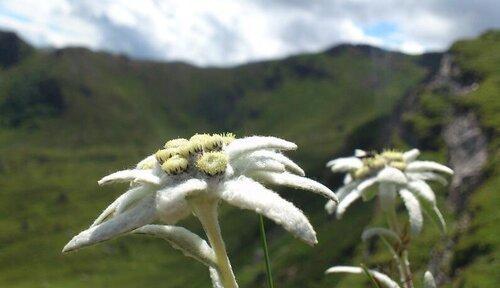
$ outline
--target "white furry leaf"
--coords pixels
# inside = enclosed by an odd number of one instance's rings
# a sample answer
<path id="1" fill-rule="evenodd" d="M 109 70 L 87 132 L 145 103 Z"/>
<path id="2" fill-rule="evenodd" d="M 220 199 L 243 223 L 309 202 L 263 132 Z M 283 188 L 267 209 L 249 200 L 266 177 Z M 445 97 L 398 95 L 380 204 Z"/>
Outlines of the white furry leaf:
<path id="1" fill-rule="evenodd" d="M 172 247 L 183 252 L 185 256 L 191 257 L 210 267 L 216 267 L 216 257 L 214 252 L 207 242 L 197 235 L 182 227 L 166 225 L 147 225 L 133 231 L 136 234 L 145 234 L 163 239 L 170 243 Z"/>
<path id="2" fill-rule="evenodd" d="M 292 203 L 285 200 L 276 193 L 266 188 L 257 182 L 241 175 L 239 178 L 224 183 L 224 187 L 219 193 L 220 198 L 230 204 L 243 209 L 252 210 L 267 217 L 283 227 L 297 237 L 309 244 L 313 245 L 317 243 L 316 234 L 312 226 L 307 218 L 302 211 L 295 207 Z"/>
<path id="3" fill-rule="evenodd" d="M 124 170 L 113 173 L 104 177 L 100 180 L 98 182 L 99 185 L 104 185 L 113 183 L 126 182 L 147 183 L 155 185 L 160 185 L 160 178 L 152 173 L 151 170 L 130 169 L 132 170 Z"/>
<path id="4" fill-rule="evenodd" d="M 433 172 L 406 172 L 407 177 L 411 180 L 412 180 L 434 181 L 439 183 L 444 186 L 448 185 L 448 182 L 445 177 Z"/>
<path id="5" fill-rule="evenodd" d="M 158 216 L 165 224 L 174 224 L 190 215 L 191 211 L 189 204 L 186 200 L 186 196 L 207 189 L 207 184 L 205 181 L 197 179 L 191 179 L 174 186 L 169 186 L 156 192 L 156 196 Z"/>
<path id="6" fill-rule="evenodd" d="M 285 150 L 295 150 L 297 147 L 297 145 L 291 142 L 276 137 L 254 136 L 250 137 L 236 139 L 226 146 L 224 150 L 229 157 L 229 159 L 233 159 L 243 154 L 252 152 L 258 150 L 262 149 Z"/>
<path id="7" fill-rule="evenodd" d="M 358 199 L 362 196 L 365 191 L 377 182 L 377 179 L 374 177 L 359 181 L 351 182 L 356 189 L 349 190 L 348 189 L 341 191 L 339 190 L 338 194 L 342 194 L 340 198 L 340 201 L 336 209 L 336 218 L 341 219 L 347 208 Z M 351 183 L 343 187 L 351 186 Z"/>
<path id="8" fill-rule="evenodd" d="M 83 231 L 76 236 L 63 248 L 63 252 L 67 252 L 108 240 L 129 232 L 152 222 L 156 219 L 156 213 L 154 197 L 152 195 L 142 200 L 133 208 L 107 221 Z"/>
<path id="9" fill-rule="evenodd" d="M 261 158 L 240 157 L 233 161 L 233 167 L 236 173 L 241 175 L 245 175 L 256 172 L 261 171 L 267 171 L 280 173 L 285 172 L 286 168 L 285 165 L 273 159 L 260 157 Z"/>
<path id="10" fill-rule="evenodd" d="M 96 226 L 101 223 L 105 220 L 112 215 L 116 215 L 123 212 L 127 208 L 141 198 L 145 196 L 153 191 L 150 187 L 143 185 L 135 187 L 130 189 L 126 192 L 121 195 L 104 210 L 94 221 L 90 227 Z"/>
<path id="11" fill-rule="evenodd" d="M 331 200 L 338 202 L 337 195 L 332 191 L 328 188 L 322 184 L 311 179 L 293 174 L 286 172 L 282 173 L 278 173 L 262 171 L 263 172 L 253 173 L 251 177 L 263 182 L 276 185 L 281 185 L 304 190 L 310 191 L 321 195 Z"/>
<path id="12" fill-rule="evenodd" d="M 305 176 L 305 173 L 303 169 L 297 164 L 287 157 L 281 153 L 268 150 L 258 150 L 247 155 L 245 158 L 256 160 L 254 159 L 271 159 L 277 161 L 285 166 L 286 169 L 291 172 L 297 174 L 301 176 Z"/>
<path id="13" fill-rule="evenodd" d="M 422 228 L 423 224 L 423 220 L 422 211 L 418 199 L 409 191 L 405 189 L 400 189 L 399 193 L 404 203 L 409 215 L 410 229 L 412 234 L 415 235 L 419 234 Z"/>
<path id="14" fill-rule="evenodd" d="M 453 170 L 446 166 L 432 161 L 415 161 L 410 163 L 409 163 L 406 168 L 407 173 L 408 172 L 430 172 L 434 171 L 443 173 L 451 175 L 453 175 Z"/>
<path id="15" fill-rule="evenodd" d="M 336 211 L 337 205 L 338 203 L 334 201 L 330 200 L 329 199 L 325 205 L 325 210 L 326 210 L 328 214 L 332 214 Z"/>
<path id="16" fill-rule="evenodd" d="M 417 181 L 410 181 L 407 186 L 408 190 L 409 190 L 430 203 L 433 205 L 437 204 L 436 203 L 436 199 L 435 194 L 429 185 L 423 181 L 419 180 L 415 180 Z"/>
<path id="17" fill-rule="evenodd" d="M 340 158 L 332 160 L 331 160 L 325 165 L 330 168 L 332 172 L 347 172 L 358 169 L 359 168 L 363 166 L 363 163 L 359 158 L 355 157 L 347 157 L 343 158 Z"/>
<path id="18" fill-rule="evenodd" d="M 407 182 L 407 178 L 401 170 L 391 167 L 388 166 L 383 169 L 377 174 L 377 178 L 378 182 L 384 182 L 398 184 L 404 184 Z"/>
<path id="19" fill-rule="evenodd" d="M 412 149 L 403 153 L 403 160 L 407 163 L 415 161 L 420 155 L 420 151 L 417 149 Z"/>

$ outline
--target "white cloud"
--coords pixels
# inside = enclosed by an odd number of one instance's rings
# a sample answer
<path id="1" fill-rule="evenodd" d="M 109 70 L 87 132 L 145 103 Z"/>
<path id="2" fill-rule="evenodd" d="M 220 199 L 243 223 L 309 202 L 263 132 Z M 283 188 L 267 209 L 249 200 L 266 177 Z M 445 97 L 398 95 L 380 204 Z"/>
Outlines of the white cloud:
<path id="1" fill-rule="evenodd" d="M 401 46 L 400 50 L 408 54 L 420 54 L 424 52 L 424 47 L 418 43 L 416 42 L 408 41 L 406 41 L 401 44 Z"/>
<path id="2" fill-rule="evenodd" d="M 93 48 L 128 54 L 134 57 L 164 60 L 182 60 L 201 65 L 229 65 L 251 61 L 283 57 L 294 53 L 318 51 L 343 42 L 371 44 L 415 54 L 430 50 L 444 49 L 453 41 L 460 37 L 473 36 L 487 28 L 500 27 L 500 20 L 497 16 L 498 4 L 492 0 L 475 1 L 473 5 L 467 0 L 451 1 L 414 0 L 408 1 L 384 0 L 378 1 L 358 0 L 306 1 L 276 0 L 220 0 L 208 1 L 186 0 L 181 1 L 171 0 L 103 0 L 99 1 L 57 0 L 48 1 L 28 0 L 5 0 L 0 3 L 0 27 L 15 30 L 29 41 L 39 46 L 57 46 L 80 45 Z M 389 23 L 394 26 L 394 31 L 381 31 L 376 35 L 367 33 L 367 28 L 378 23 Z"/>

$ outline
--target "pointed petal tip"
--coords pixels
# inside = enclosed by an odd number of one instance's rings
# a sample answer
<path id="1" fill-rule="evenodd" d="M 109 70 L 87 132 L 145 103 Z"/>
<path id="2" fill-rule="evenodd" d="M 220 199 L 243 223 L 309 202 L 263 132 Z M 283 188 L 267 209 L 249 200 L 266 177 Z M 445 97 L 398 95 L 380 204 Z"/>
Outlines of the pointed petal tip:
<path id="1" fill-rule="evenodd" d="M 77 244 L 77 240 L 74 238 L 77 238 L 77 236 L 75 236 L 64 246 L 61 252 L 64 254 L 68 254 L 68 253 L 73 251 L 77 249 L 78 249 Z"/>

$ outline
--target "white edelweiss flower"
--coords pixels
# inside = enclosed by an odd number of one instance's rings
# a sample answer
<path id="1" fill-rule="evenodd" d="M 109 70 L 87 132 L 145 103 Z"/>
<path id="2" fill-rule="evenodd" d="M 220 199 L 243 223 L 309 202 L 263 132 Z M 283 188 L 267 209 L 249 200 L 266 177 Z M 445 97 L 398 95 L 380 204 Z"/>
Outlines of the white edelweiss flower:
<path id="1" fill-rule="evenodd" d="M 438 173 L 452 175 L 453 171 L 444 165 L 430 161 L 422 161 L 416 160 L 421 152 L 417 149 L 413 149 L 406 152 L 400 152 L 389 150 L 378 153 L 368 153 L 361 150 L 356 150 L 356 156 L 336 159 L 328 162 L 327 166 L 331 167 L 333 172 L 347 172 L 343 186 L 336 191 L 339 201 L 338 205 L 332 201 L 328 201 L 325 207 L 328 213 L 335 213 L 338 218 L 342 217 L 346 210 L 352 203 L 360 198 L 369 199 L 375 194 L 379 195 L 381 205 L 383 209 L 388 209 L 394 205 L 396 196 L 400 195 L 409 213 L 411 230 L 413 234 L 419 233 L 422 226 L 422 207 L 437 218 L 443 229 L 445 224 L 441 213 L 436 206 L 436 197 L 430 186 L 424 181 L 435 181 L 446 186 L 447 180 Z M 371 188 L 378 184 L 378 191 Z"/>
<path id="2" fill-rule="evenodd" d="M 233 135 L 226 134 L 218 135 L 198 134 L 189 139 L 175 139 L 166 143 L 165 148 L 139 162 L 135 168 L 114 173 L 97 182 L 101 185 L 120 182 L 130 182 L 130 188 L 107 207 L 88 229 L 83 231 L 76 236 L 64 247 L 63 252 L 67 252 L 114 238 L 134 231 L 145 234 L 154 234 L 169 241 L 181 241 L 175 245 L 184 247 L 189 255 L 207 262 L 211 261 L 202 242 L 193 237 L 189 238 L 183 230 L 148 225 L 157 222 L 172 225 L 192 214 L 196 215 L 202 223 L 215 253 L 218 264 L 217 271 L 231 270 L 225 254 L 223 242 L 212 234 L 220 233 L 217 218 L 218 203 L 222 201 L 242 209 L 252 210 L 269 218 L 300 239 L 311 245 L 317 243 L 315 231 L 302 211 L 270 189 L 266 185 L 281 185 L 310 191 L 326 197 L 332 201 L 337 202 L 337 196 L 325 186 L 304 176 L 304 171 L 281 152 L 298 148 L 295 144 L 278 138 L 257 136 L 235 139 Z M 226 278 L 228 273 L 221 272 L 219 276 L 221 281 L 231 287 L 237 287 Z M 184 233 L 182 238 L 171 238 L 173 231 Z M 185 239 L 195 239 L 191 242 L 184 241 Z"/>
<path id="3" fill-rule="evenodd" d="M 335 273 L 342 273 L 361 274 L 368 273 L 384 287 L 389 288 L 400 288 L 399 284 L 388 276 L 387 275 L 377 271 L 373 270 L 368 270 L 367 268 L 366 273 L 361 267 L 345 266 L 335 266 L 330 268 L 325 271 L 326 274 Z"/>

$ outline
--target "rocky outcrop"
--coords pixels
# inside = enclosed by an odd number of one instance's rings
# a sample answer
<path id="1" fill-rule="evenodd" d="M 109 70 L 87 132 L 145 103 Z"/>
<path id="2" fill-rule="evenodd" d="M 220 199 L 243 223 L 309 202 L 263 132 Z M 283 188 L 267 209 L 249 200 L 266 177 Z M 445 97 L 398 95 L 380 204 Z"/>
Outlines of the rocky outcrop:
<path id="1" fill-rule="evenodd" d="M 442 136 L 448 153 L 449 165 L 455 172 L 451 181 L 446 205 L 456 214 L 456 229 L 453 235 L 444 238 L 434 251 L 428 269 L 435 275 L 438 285 L 450 282 L 455 272 L 451 266 L 454 256 L 454 248 L 460 237 L 467 231 L 472 215 L 466 210 L 470 195 L 483 179 L 483 169 L 487 163 L 488 153 L 487 146 L 488 142 L 484 132 L 480 126 L 476 115 L 472 110 L 452 108 L 451 119 L 442 129 Z M 447 54 L 443 57 L 439 71 L 426 87 L 429 91 L 444 90 L 453 97 L 461 97 L 477 89 L 479 84 L 474 81 L 467 83 L 462 82 L 460 69 L 454 64 L 452 55 Z"/>

